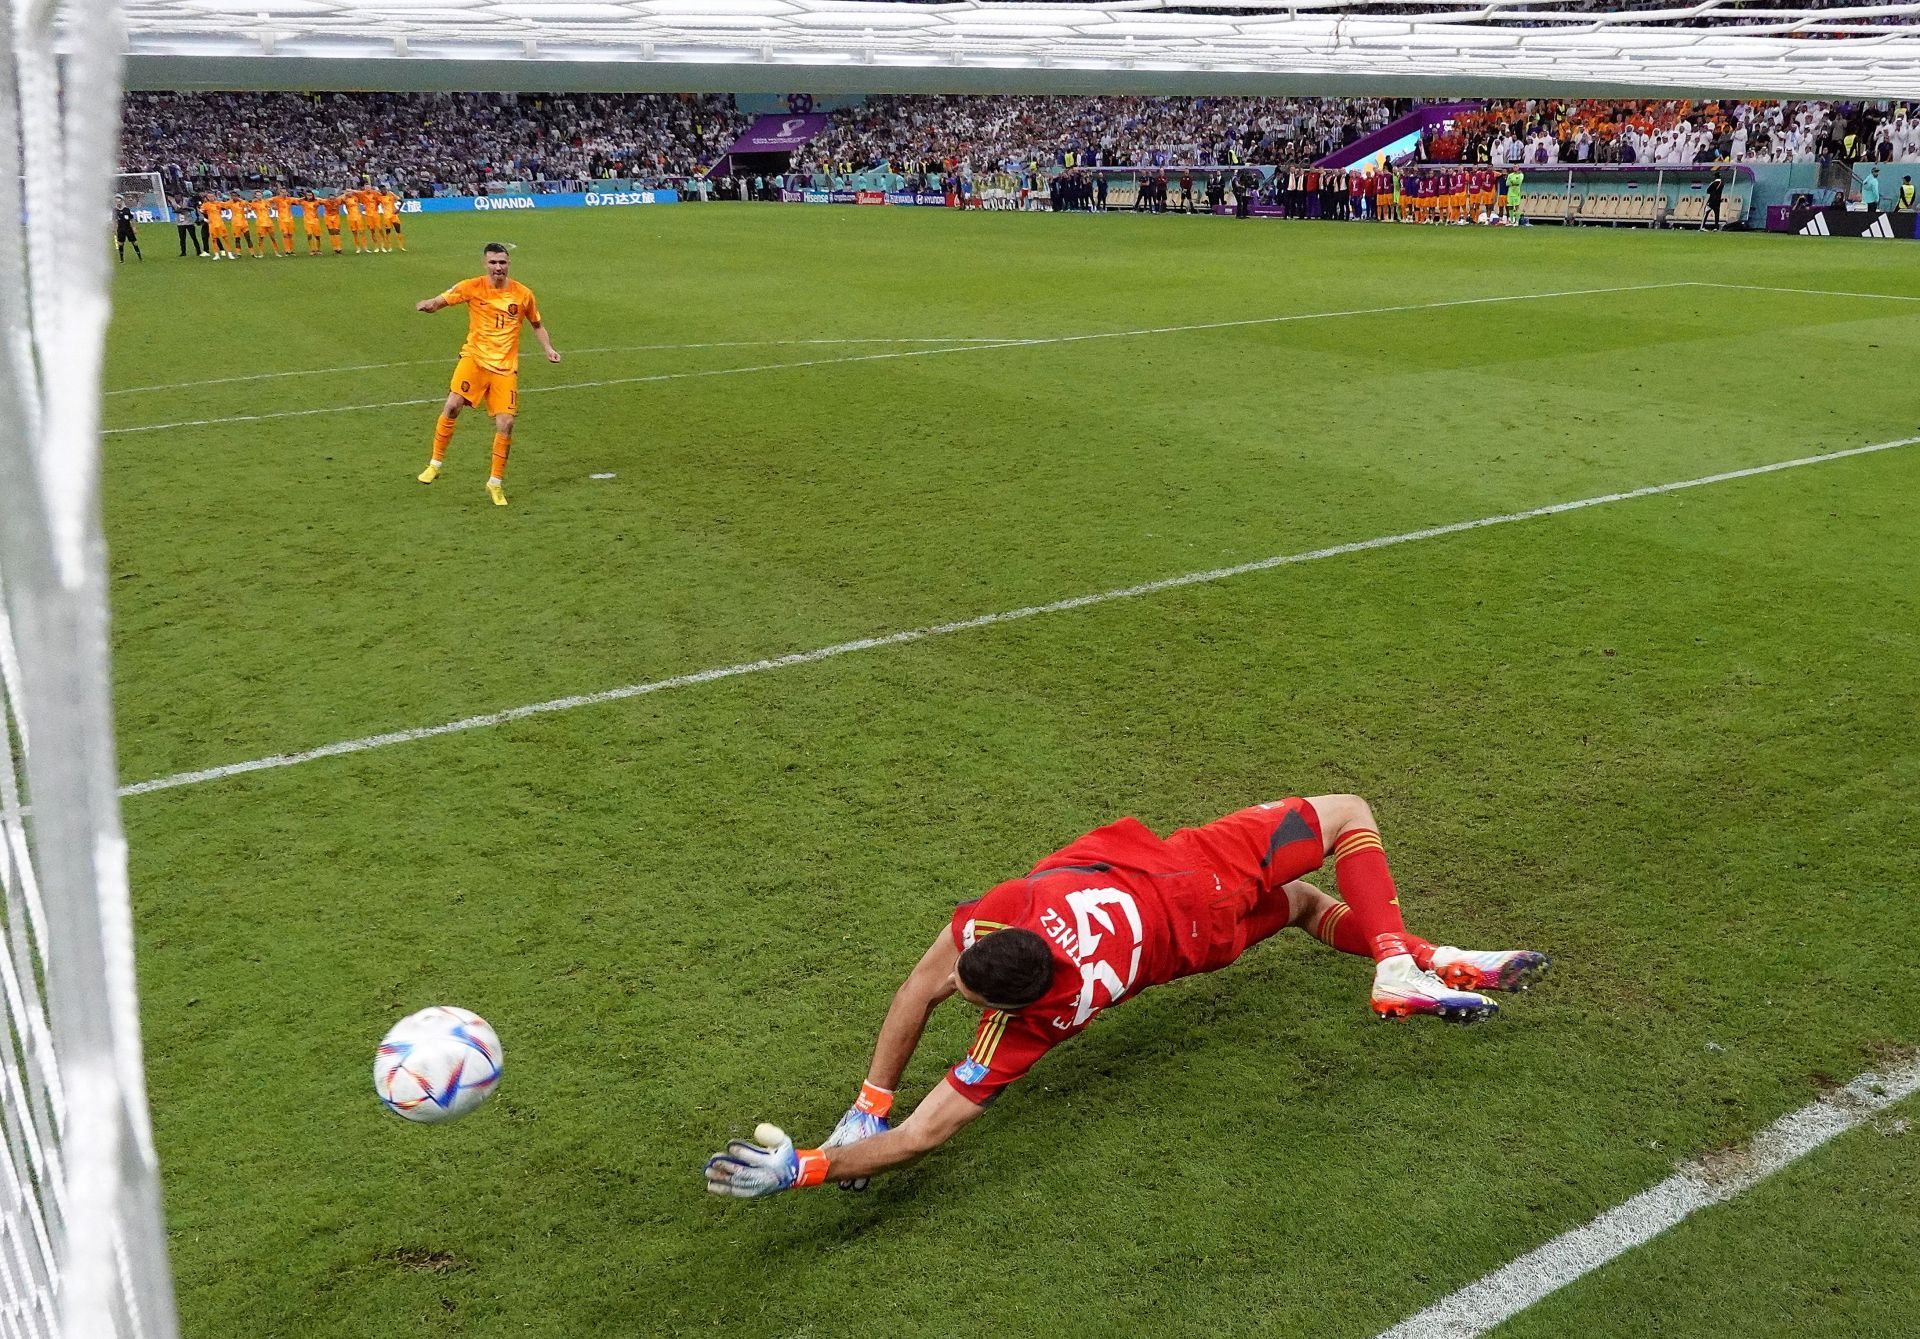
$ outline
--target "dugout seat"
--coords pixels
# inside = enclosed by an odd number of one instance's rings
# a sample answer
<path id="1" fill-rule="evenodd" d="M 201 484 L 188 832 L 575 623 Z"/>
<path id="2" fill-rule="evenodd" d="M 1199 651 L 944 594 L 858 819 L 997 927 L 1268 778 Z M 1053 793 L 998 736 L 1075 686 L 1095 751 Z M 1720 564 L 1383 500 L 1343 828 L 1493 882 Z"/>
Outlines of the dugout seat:
<path id="1" fill-rule="evenodd" d="M 1567 210 L 1567 195 L 1559 192 L 1527 193 L 1523 198 L 1523 216 L 1529 220 L 1554 221 L 1564 221 Z"/>

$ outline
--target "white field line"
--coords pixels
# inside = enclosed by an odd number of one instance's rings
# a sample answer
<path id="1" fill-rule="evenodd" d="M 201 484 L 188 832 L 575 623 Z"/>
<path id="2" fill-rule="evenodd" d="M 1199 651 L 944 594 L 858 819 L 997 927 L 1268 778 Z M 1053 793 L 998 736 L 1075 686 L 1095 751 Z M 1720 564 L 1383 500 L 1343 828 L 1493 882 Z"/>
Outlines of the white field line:
<path id="1" fill-rule="evenodd" d="M 1303 563 L 1741 479 L 1919 444 L 1920 437 L 1910 437 L 1684 480 L 1564 502 L 1176 576 L 1051 602 L 844 642 L 805 651 L 511 708 L 435 725 L 374 735 L 311 749 L 171 775 L 123 786 L 118 793 L 124 798 L 503 724 L 529 718 L 762 672 L 815 663 L 854 652 L 884 648 L 1070 610 L 1079 609 Z"/>
<path id="2" fill-rule="evenodd" d="M 1879 293 L 1771 286 L 1705 281 L 1689 281 L 1689 286 L 1706 287 L 1720 289 L 1792 294 L 1913 302 L 1920 302 L 1920 296 Z"/>
<path id="3" fill-rule="evenodd" d="M 828 346 L 871 344 L 1014 344 L 1048 341 L 1006 337 L 864 337 L 718 341 L 618 346 L 568 350 L 568 356 L 619 353 L 763 347 Z M 105 397 L 242 383 L 438 364 L 447 361 L 442 357 L 269 372 L 105 390 Z M 1698 281 L 1676 281 L 1670 284 L 1644 287 L 1706 287 L 1752 291 L 1920 302 L 1920 296 Z"/>
<path id="4" fill-rule="evenodd" d="M 1741 1150 L 1684 1164 L 1673 1176 L 1519 1258 L 1385 1331 L 1378 1339 L 1472 1339 L 1706 1207 L 1731 1200 L 1885 1108 L 1920 1091 L 1920 1058 L 1877 1073 L 1864 1074 L 1840 1089 L 1776 1121 Z"/>
<path id="5" fill-rule="evenodd" d="M 1687 281 L 1663 282 L 1337 310 L 1072 335 L 971 343 L 959 346 L 680 372 L 652 374 L 521 388 L 522 396 L 568 390 L 639 384 L 962 353 L 1235 328 L 1471 306 L 1534 301 L 1568 297 L 1691 287 Z M 294 417 L 438 404 L 445 400 L 442 394 L 433 397 L 137 425 L 104 430 L 102 436 L 263 421 Z"/>
<path id="6" fill-rule="evenodd" d="M 1018 337 L 864 337 L 721 341 L 690 343 L 649 344 L 565 350 L 567 357 L 599 354 L 791 346 L 829 346 L 879 344 L 930 344 L 1019 343 Z M 106 390 L 103 395 L 114 396 L 262 381 L 447 363 L 447 357 L 443 357 L 259 373 Z"/>

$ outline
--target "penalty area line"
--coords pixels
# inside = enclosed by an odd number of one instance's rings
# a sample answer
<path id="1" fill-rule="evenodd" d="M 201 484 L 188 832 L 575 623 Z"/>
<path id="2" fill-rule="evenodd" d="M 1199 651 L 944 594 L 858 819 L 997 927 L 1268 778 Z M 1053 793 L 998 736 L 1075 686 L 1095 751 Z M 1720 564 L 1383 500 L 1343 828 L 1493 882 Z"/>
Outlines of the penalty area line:
<path id="1" fill-rule="evenodd" d="M 1377 1339 L 1474 1339 L 1571 1283 L 1673 1227 L 1701 1209 L 1732 1200 L 1882 1110 L 1920 1091 L 1920 1057 L 1877 1073 L 1869 1073 L 1773 1123 L 1741 1149 L 1688 1162 L 1667 1179 L 1539 1247 L 1383 1332 Z"/>
<path id="2" fill-rule="evenodd" d="M 888 344 L 989 344 L 1021 342 L 1017 337 L 852 337 L 763 340 L 742 340 L 614 346 L 564 350 L 565 357 L 644 352 L 795 346 L 826 346 Z M 258 373 L 104 390 L 107 397 L 212 386 L 417 366 L 444 365 L 449 361 L 443 357 Z"/>
<path id="3" fill-rule="evenodd" d="M 1223 321 L 1054 336 L 971 341 L 957 346 L 652 374 L 522 387 L 523 396 L 567 391 L 790 370 L 1018 348 L 1030 348 L 1092 341 L 1284 324 L 1310 321 L 1598 295 L 1683 288 L 1691 285 L 1686 280 L 1415 303 L 1237 319 Z M 320 415 L 440 404 L 444 395 L 423 398 L 254 413 L 211 418 L 131 425 L 101 430 L 102 437 Z"/>
<path id="4" fill-rule="evenodd" d="M 1025 607 L 854 640 L 803 651 L 584 694 L 563 697 L 434 725 L 373 735 L 301 751 L 181 773 L 122 786 L 118 795 L 126 798 L 515 722 L 534 717 L 769 671 L 810 664 L 861 651 L 879 649 L 1172 590 L 1300 564 L 1652 496 L 1656 496 L 1919 444 L 1920 437 L 1909 437 L 1630 490 L 1584 498 L 1191 573 Z"/>

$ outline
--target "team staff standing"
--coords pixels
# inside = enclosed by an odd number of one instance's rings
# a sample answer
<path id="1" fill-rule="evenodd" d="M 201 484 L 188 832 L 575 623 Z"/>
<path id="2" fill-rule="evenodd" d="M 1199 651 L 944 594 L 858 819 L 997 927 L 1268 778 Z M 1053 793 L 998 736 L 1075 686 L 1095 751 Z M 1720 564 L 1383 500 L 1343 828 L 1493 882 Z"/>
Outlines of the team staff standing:
<path id="1" fill-rule="evenodd" d="M 183 210 L 175 210 L 174 216 L 179 240 L 179 255 L 184 258 L 189 254 L 189 244 L 193 249 L 193 254 L 204 257 L 207 253 L 202 229 L 204 225 L 198 214 L 198 210 Z"/>
<path id="2" fill-rule="evenodd" d="M 485 402 L 496 428 L 492 452 L 492 472 L 485 487 L 494 506 L 508 505 L 502 484 L 517 413 L 517 377 L 521 323 L 531 324 L 549 362 L 559 364 L 562 356 L 553 346 L 531 290 L 509 277 L 510 255 L 505 244 L 490 241 L 483 250 L 486 274 L 460 282 L 441 294 L 415 304 L 418 311 L 429 314 L 460 303 L 469 307 L 469 328 L 434 435 L 431 460 L 417 477 L 420 484 L 432 484 L 441 473 L 460 410 Z"/>

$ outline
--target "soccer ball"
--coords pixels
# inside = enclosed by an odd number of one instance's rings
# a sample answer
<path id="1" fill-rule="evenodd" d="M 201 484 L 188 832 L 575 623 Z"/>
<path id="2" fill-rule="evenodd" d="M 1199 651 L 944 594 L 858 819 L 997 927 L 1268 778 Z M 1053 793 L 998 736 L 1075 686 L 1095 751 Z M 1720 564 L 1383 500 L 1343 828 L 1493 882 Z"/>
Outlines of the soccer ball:
<path id="1" fill-rule="evenodd" d="M 470 1011 L 450 1006 L 434 1006 L 409 1015 L 394 1026 L 379 1045 L 373 1064 L 373 1082 L 378 1099 L 389 1110 L 406 1119 L 426 1123 L 450 1122 L 479 1106 L 500 1082 L 503 1051 L 496 1033 L 486 1021 Z"/>

